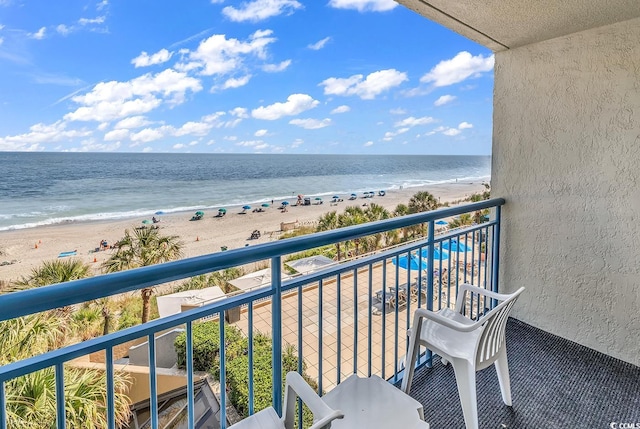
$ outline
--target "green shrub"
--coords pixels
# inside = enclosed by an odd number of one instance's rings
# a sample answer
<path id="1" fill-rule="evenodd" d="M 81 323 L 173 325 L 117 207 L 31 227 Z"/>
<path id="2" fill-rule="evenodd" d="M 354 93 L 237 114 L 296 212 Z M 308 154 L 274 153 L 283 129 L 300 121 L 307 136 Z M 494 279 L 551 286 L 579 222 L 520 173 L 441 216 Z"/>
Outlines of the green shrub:
<path id="1" fill-rule="evenodd" d="M 237 327 L 225 324 L 225 340 L 226 382 L 230 401 L 241 415 L 245 417 L 249 415 L 249 375 L 248 340 Z M 259 411 L 272 405 L 272 341 L 270 337 L 260 333 L 256 333 L 253 338 L 253 374 L 254 412 Z M 219 321 L 196 323 L 193 327 L 193 348 L 194 370 L 210 372 L 215 380 L 219 380 Z M 282 387 L 284 392 L 286 374 L 290 371 L 298 371 L 298 360 L 296 351 L 293 346 L 285 346 L 282 355 Z M 181 369 L 186 367 L 186 333 L 182 333 L 176 339 L 174 343 L 178 358 L 178 365 Z M 313 419 L 309 409 L 303 408 L 303 422 L 305 427 L 311 426 Z M 315 381 L 305 374 L 306 365 L 303 361 L 303 376 L 313 389 L 317 391 L 317 385 Z"/>
<path id="2" fill-rule="evenodd" d="M 217 363 L 219 358 L 220 334 L 220 329 L 218 320 L 209 322 L 198 323 L 193 325 L 193 366 L 195 371 L 208 371 L 212 370 L 214 375 L 219 372 L 214 370 L 220 366 Z M 234 326 L 225 325 L 225 339 L 227 359 L 232 358 L 241 353 L 237 348 L 242 346 L 241 342 L 243 338 L 240 330 Z M 183 369 L 186 368 L 186 331 L 177 336 L 174 342 L 174 346 L 177 354 L 177 362 L 179 367 Z"/>

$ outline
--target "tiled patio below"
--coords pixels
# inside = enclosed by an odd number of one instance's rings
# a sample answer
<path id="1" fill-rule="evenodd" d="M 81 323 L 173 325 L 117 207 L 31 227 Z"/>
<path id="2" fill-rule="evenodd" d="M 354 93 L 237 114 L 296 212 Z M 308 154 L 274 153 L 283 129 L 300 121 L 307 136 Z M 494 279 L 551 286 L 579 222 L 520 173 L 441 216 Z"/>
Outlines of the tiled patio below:
<path id="1" fill-rule="evenodd" d="M 574 428 L 595 429 L 640 427 L 640 368 L 558 337 L 511 318 L 507 326 L 507 345 L 512 391 L 513 407 L 508 407 L 503 404 L 494 366 L 477 373 L 477 382 L 479 425 L 481 429 L 531 429 Z M 452 366 L 443 366 L 438 360 L 431 368 L 423 368 L 416 371 L 411 394 L 424 405 L 425 418 L 431 425 L 432 429 L 465 428 Z M 628 345 L 637 348 L 637 344 Z"/>

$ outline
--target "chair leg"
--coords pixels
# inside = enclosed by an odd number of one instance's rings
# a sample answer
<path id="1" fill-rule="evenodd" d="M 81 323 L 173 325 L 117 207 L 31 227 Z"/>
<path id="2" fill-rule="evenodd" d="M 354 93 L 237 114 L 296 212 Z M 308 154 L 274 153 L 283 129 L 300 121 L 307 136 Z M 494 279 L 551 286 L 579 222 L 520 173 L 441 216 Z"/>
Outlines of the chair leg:
<path id="1" fill-rule="evenodd" d="M 477 395 L 476 394 L 476 377 L 475 368 L 469 362 L 452 358 L 451 362 L 454 369 L 461 404 L 466 427 L 466 429 L 478 429 Z"/>
<path id="2" fill-rule="evenodd" d="M 413 327 L 409 332 L 409 345 L 405 359 L 405 363 L 404 374 L 401 386 L 401 390 L 407 394 L 409 394 L 414 373 L 417 355 L 418 355 L 420 347 L 418 342 L 420 333 L 420 323 L 416 327 L 415 323 Z"/>
<path id="3" fill-rule="evenodd" d="M 502 398 L 504 402 L 507 406 L 511 406 L 512 404 L 510 384 L 510 380 L 506 350 L 506 347 L 503 345 L 498 358 L 495 362 L 495 366 L 501 390 Z"/>

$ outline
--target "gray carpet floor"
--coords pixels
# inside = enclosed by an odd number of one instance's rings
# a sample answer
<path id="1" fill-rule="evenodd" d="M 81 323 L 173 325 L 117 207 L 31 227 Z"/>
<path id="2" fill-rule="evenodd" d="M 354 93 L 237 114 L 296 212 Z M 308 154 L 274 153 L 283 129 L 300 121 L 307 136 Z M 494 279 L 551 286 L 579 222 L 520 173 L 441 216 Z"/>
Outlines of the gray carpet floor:
<path id="1" fill-rule="evenodd" d="M 511 381 L 513 407 L 507 407 L 502 401 L 494 365 L 477 374 L 478 411 L 480 429 L 545 429 L 549 428 L 574 429 L 604 429 L 612 427 L 640 428 L 640 368 L 553 335 L 511 318 L 507 325 L 507 349 Z M 443 366 L 436 357 L 432 368 L 423 367 L 415 372 L 411 395 L 423 404 L 426 421 L 430 423 L 432 429 L 465 428 L 452 366 Z M 637 349 L 639 344 L 629 344 Z M 613 421 L 619 425 L 612 426 Z"/>

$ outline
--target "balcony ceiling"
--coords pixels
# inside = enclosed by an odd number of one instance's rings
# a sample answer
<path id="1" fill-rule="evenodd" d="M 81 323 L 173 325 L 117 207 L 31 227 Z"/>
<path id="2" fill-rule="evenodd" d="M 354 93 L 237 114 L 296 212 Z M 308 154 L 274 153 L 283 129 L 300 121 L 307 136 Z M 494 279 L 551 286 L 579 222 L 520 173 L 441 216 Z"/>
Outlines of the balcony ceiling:
<path id="1" fill-rule="evenodd" d="M 463 0 L 395 0 L 425 17 L 441 24 L 495 51 L 510 49 L 618 22 L 640 17 L 640 0 Z"/>

